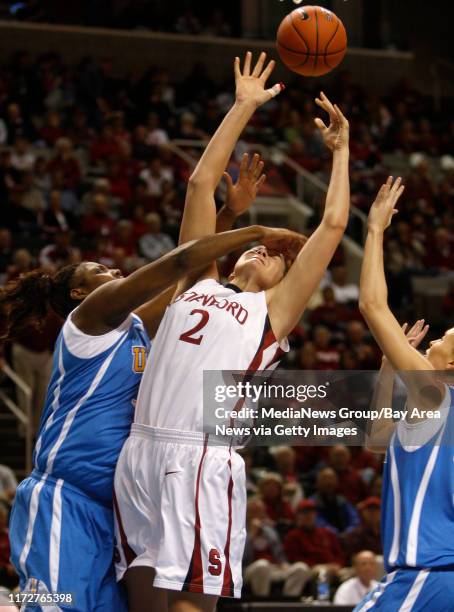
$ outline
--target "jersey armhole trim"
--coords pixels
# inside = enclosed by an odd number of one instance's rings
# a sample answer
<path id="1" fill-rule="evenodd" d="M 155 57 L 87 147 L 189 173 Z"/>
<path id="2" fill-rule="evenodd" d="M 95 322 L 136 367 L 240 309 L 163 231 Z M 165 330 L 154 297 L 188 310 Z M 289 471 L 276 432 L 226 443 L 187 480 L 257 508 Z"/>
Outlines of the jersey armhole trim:
<path id="1" fill-rule="evenodd" d="M 73 310 L 68 316 L 63 326 L 62 331 L 66 347 L 69 352 L 77 358 L 86 359 L 92 358 L 101 354 L 113 346 L 124 334 L 128 332 L 135 315 L 129 314 L 120 326 L 104 334 L 95 336 L 87 334 L 78 328 L 72 320 L 72 316 L 75 311 Z M 141 321 L 140 317 L 136 318 Z"/>

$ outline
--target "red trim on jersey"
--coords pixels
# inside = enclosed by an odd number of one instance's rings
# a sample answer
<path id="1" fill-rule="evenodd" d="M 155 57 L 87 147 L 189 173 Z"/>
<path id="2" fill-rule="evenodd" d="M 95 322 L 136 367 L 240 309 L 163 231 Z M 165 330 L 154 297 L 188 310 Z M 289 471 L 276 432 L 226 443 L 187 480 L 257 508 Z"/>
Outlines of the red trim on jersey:
<path id="1" fill-rule="evenodd" d="M 118 504 L 116 497 L 115 490 L 113 493 L 113 499 L 114 511 L 117 521 L 120 533 L 121 546 L 128 565 L 129 566 L 132 562 L 137 556 L 137 555 L 128 543 L 126 534 L 123 526 Z"/>
<path id="2" fill-rule="evenodd" d="M 264 351 L 276 342 L 276 338 L 273 331 L 272 331 L 270 322 L 268 317 L 267 317 L 264 330 L 261 341 L 256 353 L 249 366 L 248 371 L 254 371 L 258 370 L 261 364 L 263 357 Z"/>
<path id="3" fill-rule="evenodd" d="M 232 522 L 232 500 L 233 484 L 231 459 L 229 459 L 228 464 L 230 471 L 230 476 L 227 493 L 228 495 L 228 523 L 226 543 L 224 548 L 225 566 L 221 596 L 226 597 L 234 597 L 234 585 L 232 577 L 230 562 L 230 546 Z"/>
<path id="4" fill-rule="evenodd" d="M 272 358 L 266 365 L 264 369 L 268 368 L 272 365 L 280 361 L 280 360 L 285 353 L 279 346 L 276 351 Z"/>
<path id="5" fill-rule="evenodd" d="M 201 475 L 203 462 L 207 451 L 208 441 L 208 435 L 206 435 L 202 455 L 200 460 L 197 474 L 195 498 L 195 523 L 194 527 L 195 531 L 193 551 L 188 571 L 182 590 L 192 592 L 203 593 L 203 572 L 201 548 L 201 521 L 199 507 L 199 495 Z"/>

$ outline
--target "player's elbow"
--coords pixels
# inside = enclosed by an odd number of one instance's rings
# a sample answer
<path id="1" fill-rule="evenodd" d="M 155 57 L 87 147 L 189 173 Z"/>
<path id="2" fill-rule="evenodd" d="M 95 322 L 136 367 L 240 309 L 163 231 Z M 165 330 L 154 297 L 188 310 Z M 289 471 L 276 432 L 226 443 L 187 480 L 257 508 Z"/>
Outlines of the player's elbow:
<path id="1" fill-rule="evenodd" d="M 359 305 L 359 309 L 362 315 L 366 318 L 369 316 L 371 316 L 380 309 L 382 305 L 379 300 L 374 297 L 370 296 L 360 296 Z"/>
<path id="2" fill-rule="evenodd" d="M 323 219 L 323 224 L 325 228 L 331 232 L 336 232 L 341 238 L 345 232 L 347 227 L 348 219 L 343 216 L 333 215 L 327 214 Z"/>
<path id="3" fill-rule="evenodd" d="M 188 194 L 194 193 L 198 191 L 209 189 L 213 188 L 214 178 L 211 173 L 203 170 L 200 170 L 196 168 L 196 169 L 191 175 L 189 179 L 188 186 Z"/>

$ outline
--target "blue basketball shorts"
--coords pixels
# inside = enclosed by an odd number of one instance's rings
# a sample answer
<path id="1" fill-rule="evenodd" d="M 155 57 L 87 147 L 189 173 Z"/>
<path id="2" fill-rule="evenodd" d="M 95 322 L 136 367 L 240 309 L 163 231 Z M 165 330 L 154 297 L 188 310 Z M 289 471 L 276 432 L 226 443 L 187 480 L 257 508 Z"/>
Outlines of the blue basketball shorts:
<path id="1" fill-rule="evenodd" d="M 431 610 L 435 612 L 454 612 L 454 569 L 432 569 L 399 569 L 386 575 L 374 590 L 373 589 L 353 611 L 358 612 L 379 611 L 384 612 L 427 612 Z"/>
<path id="2" fill-rule="evenodd" d="M 126 598 L 121 587 L 116 584 L 113 560 L 114 554 L 114 525 L 112 508 L 90 498 L 73 486 L 36 470 L 18 486 L 10 520 L 11 559 L 20 577 L 21 592 L 51 594 L 55 605 L 40 607 L 25 607 L 21 609 L 48 612 L 66 611 L 79 612 L 127 612 Z"/>

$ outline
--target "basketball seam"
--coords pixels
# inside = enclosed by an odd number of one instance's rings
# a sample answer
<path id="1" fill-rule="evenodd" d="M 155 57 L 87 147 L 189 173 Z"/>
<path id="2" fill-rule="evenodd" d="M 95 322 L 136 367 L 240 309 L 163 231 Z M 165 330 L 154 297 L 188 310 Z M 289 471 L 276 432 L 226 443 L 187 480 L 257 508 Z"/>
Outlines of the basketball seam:
<path id="1" fill-rule="evenodd" d="M 299 68 L 305 65 L 311 56 L 310 54 L 306 54 L 306 56 L 305 60 L 297 64 L 291 64 L 293 65 L 287 64 L 286 64 L 288 68 L 292 69 L 295 68 Z"/>
<path id="2" fill-rule="evenodd" d="M 277 39 L 277 44 L 283 48 L 284 49 L 290 52 L 301 55 L 306 55 L 310 57 L 313 57 L 318 54 L 306 53 L 304 53 L 298 50 L 295 50 L 284 45 L 278 40 Z M 323 55 L 328 56 L 335 55 L 341 52 L 345 51 L 345 49 L 340 49 L 340 50 L 332 52 L 320 54 Z"/>
<path id="3" fill-rule="evenodd" d="M 289 15 L 291 24 L 293 28 L 297 34 L 301 39 L 304 43 L 306 47 L 306 53 L 309 49 L 309 46 L 306 40 L 305 39 L 296 27 L 293 21 L 293 13 L 292 13 Z"/>
<path id="4" fill-rule="evenodd" d="M 332 36 L 327 43 L 325 47 L 325 50 L 324 55 L 327 55 L 327 50 L 331 42 L 334 38 L 336 35 L 339 28 L 339 26 L 340 22 L 338 18 L 337 26 Z"/>

